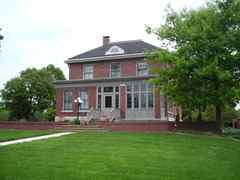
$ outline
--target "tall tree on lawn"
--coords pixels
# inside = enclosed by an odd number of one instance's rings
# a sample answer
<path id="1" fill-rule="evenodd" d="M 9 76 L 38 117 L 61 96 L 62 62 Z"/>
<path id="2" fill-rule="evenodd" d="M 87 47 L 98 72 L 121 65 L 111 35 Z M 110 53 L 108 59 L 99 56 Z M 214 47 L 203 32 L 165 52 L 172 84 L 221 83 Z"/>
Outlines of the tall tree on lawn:
<path id="1" fill-rule="evenodd" d="M 150 63 L 162 63 L 166 64 L 166 68 L 160 69 L 153 66 L 152 70 L 157 76 L 151 80 L 162 89 L 168 97 L 180 105 L 194 110 L 198 109 L 200 113 L 208 106 L 215 106 L 215 115 L 217 124 L 220 130 L 224 127 L 224 122 L 221 117 L 221 113 L 227 105 L 235 106 L 240 98 L 240 0 L 215 0 L 207 3 L 206 7 L 202 7 L 195 10 L 183 10 L 180 12 L 176 12 L 170 8 L 168 10 L 165 24 L 158 28 L 154 29 L 150 27 L 146 28 L 147 32 L 155 34 L 163 43 L 162 49 L 160 49 L 154 53 L 148 54 Z M 171 45 L 173 50 L 168 50 Z"/>

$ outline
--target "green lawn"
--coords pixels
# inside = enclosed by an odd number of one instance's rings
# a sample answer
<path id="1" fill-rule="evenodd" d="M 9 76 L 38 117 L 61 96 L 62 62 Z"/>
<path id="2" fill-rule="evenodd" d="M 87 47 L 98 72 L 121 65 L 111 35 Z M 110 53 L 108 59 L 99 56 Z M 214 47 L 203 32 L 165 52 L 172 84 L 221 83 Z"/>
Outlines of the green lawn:
<path id="1" fill-rule="evenodd" d="M 11 129 L 11 130 L 0 129 L 0 142 L 3 141 L 5 141 L 17 139 L 27 137 L 31 137 L 40 135 L 44 135 L 52 133 L 53 132 L 48 131 L 44 130 L 46 131 L 38 130 L 40 131 L 28 130 L 15 130 Z"/>
<path id="2" fill-rule="evenodd" d="M 160 133 L 79 133 L 46 140 L 8 146 L 0 147 L 0 180 L 7 180 L 77 180 L 81 179 L 124 180 L 149 180 L 153 179 L 176 180 L 190 180 L 194 179 L 205 180 L 236 180 L 240 179 L 240 142 L 228 138 L 212 137 L 201 135 L 191 135 Z"/>

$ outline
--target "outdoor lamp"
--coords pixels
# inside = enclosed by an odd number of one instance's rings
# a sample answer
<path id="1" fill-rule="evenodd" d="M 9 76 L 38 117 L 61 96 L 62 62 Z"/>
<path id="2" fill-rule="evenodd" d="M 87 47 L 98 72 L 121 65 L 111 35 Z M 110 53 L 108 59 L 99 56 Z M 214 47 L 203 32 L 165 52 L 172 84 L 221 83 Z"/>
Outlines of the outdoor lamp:
<path id="1" fill-rule="evenodd" d="M 79 122 L 79 108 L 80 104 L 84 103 L 82 102 L 84 101 L 80 99 L 82 98 L 78 97 L 74 100 L 74 103 L 77 103 L 77 119 Z"/>

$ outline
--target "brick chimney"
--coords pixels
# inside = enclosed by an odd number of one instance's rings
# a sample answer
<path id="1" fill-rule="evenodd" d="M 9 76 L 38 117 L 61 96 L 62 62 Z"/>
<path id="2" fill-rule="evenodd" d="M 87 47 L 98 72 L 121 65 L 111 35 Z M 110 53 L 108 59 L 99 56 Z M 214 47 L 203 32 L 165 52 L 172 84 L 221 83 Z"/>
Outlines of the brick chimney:
<path id="1" fill-rule="evenodd" d="M 110 43 L 110 36 L 103 36 L 103 45 L 106 45 Z"/>

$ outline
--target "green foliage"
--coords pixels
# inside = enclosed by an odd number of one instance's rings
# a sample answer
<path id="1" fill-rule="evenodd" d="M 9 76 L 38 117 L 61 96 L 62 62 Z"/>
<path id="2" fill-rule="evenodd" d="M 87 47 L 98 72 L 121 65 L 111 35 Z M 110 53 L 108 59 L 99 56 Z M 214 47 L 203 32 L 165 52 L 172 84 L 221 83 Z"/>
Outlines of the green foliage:
<path id="1" fill-rule="evenodd" d="M 223 134 L 227 136 L 230 136 L 237 139 L 240 139 L 240 129 L 230 128 L 224 128 L 223 130 Z"/>
<path id="2" fill-rule="evenodd" d="M 43 119 L 47 120 L 48 121 L 54 121 L 55 115 L 55 108 L 51 107 L 50 107 L 45 111 L 43 113 Z"/>
<path id="3" fill-rule="evenodd" d="M 39 70 L 34 68 L 29 68 L 21 72 L 19 77 L 14 78 L 7 82 L 4 88 L 1 92 L 3 101 L 5 103 L 6 107 L 10 112 L 10 118 L 15 119 L 19 119 L 34 120 L 36 112 L 42 113 L 43 112 L 50 107 L 54 107 L 55 101 L 55 91 L 53 81 L 59 78 L 64 79 L 61 70 L 57 68 L 54 69 L 54 65 L 50 65 L 45 68 Z"/>
<path id="4" fill-rule="evenodd" d="M 73 124 L 79 125 L 80 123 L 80 119 L 79 121 L 76 117 L 76 119 L 74 119 Z"/>
<path id="5" fill-rule="evenodd" d="M 9 118 L 9 111 L 5 110 L 0 110 L 0 121 L 7 121 Z"/>
<path id="6" fill-rule="evenodd" d="M 0 34 L 0 40 L 3 40 L 4 36 Z M 1 32 L 1 27 L 0 30 Z"/>
<path id="7" fill-rule="evenodd" d="M 155 29 L 147 27 L 147 31 L 156 35 L 160 40 L 164 40 L 168 44 L 162 48 L 165 48 L 148 55 L 150 63 L 162 63 L 166 65 L 165 69 L 152 68 L 152 72 L 156 74 L 156 77 L 152 79 L 152 82 L 159 86 L 169 98 L 184 108 L 194 111 L 198 110 L 200 112 L 204 111 L 209 106 L 216 106 L 216 119 L 220 128 L 223 126 L 223 121 L 221 121 L 221 111 L 227 106 L 232 106 L 240 100 L 240 59 L 240 0 L 220 0 L 209 2 L 206 7 L 188 11 L 184 10 L 179 13 L 175 12 L 171 9 L 169 9 L 166 20 L 166 23 L 159 28 Z M 171 52 L 167 50 L 170 44 L 176 50 Z"/>

